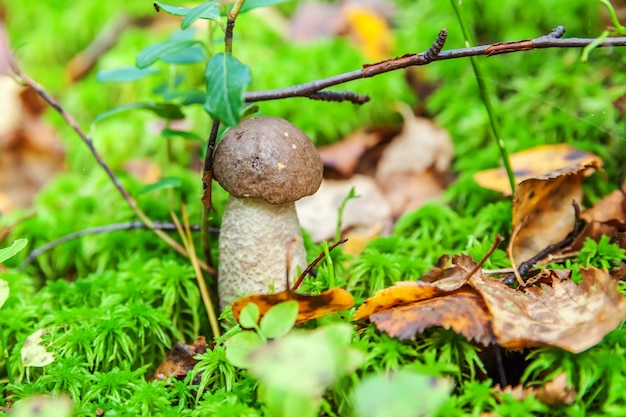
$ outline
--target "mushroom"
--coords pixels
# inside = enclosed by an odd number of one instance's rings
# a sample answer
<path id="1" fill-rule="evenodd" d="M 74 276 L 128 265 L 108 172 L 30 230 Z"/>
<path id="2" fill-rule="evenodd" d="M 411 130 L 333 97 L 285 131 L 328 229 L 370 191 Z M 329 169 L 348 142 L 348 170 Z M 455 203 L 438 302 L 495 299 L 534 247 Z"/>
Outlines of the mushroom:
<path id="1" fill-rule="evenodd" d="M 219 240 L 219 271 L 218 289 L 221 310 L 242 295 L 278 292 L 286 289 L 286 264 L 287 248 L 292 241 L 289 281 L 292 282 L 299 270 L 305 270 L 307 263 L 300 226 L 295 207 L 295 201 L 316 192 L 322 181 L 323 165 L 315 146 L 305 134 L 293 125 L 283 119 L 265 116 L 246 119 L 225 134 L 215 149 L 213 171 L 214 177 L 222 187 L 230 193 L 222 219 Z"/>

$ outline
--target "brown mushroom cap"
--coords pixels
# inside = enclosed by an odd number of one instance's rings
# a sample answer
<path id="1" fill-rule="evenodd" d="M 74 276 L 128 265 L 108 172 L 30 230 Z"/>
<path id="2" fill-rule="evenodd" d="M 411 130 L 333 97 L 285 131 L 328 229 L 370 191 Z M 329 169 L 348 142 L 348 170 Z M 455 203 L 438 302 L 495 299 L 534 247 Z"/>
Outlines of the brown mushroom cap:
<path id="1" fill-rule="evenodd" d="M 316 192 L 322 182 L 323 164 L 313 142 L 300 130 L 290 123 L 280 118 L 264 116 L 244 120 L 236 127 L 229 130 L 220 141 L 214 154 L 213 174 L 216 180 L 232 195 L 239 198 L 259 198 L 273 204 L 292 202 Z"/>

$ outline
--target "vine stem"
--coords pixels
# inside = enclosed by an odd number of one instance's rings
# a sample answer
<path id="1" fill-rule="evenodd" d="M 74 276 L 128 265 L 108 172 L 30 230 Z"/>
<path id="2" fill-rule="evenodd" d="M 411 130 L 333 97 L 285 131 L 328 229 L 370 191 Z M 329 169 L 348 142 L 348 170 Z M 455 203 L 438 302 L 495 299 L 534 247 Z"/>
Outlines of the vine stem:
<path id="1" fill-rule="evenodd" d="M 14 58 L 12 56 L 9 60 L 13 73 L 24 83 L 34 90 L 41 98 L 58 112 L 65 121 L 75 132 L 81 139 L 88 148 L 92 155 L 105 172 L 118 191 L 131 209 L 140 220 L 147 228 L 151 230 L 160 238 L 179 253 L 186 256 L 187 254 L 184 248 L 162 230 L 156 228 L 154 223 L 141 209 L 120 182 L 109 166 L 103 159 L 95 147 L 91 138 L 88 137 L 75 120 L 45 89 L 45 88 L 21 71 Z M 204 262 L 200 262 L 200 267 L 210 273 L 215 274 L 215 270 Z"/>

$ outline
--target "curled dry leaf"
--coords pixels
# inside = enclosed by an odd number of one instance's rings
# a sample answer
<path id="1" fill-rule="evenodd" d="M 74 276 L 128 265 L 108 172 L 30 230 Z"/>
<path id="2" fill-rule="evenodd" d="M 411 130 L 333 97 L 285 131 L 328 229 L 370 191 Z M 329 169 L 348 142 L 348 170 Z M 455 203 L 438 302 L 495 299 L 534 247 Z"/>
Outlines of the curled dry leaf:
<path id="1" fill-rule="evenodd" d="M 563 371 L 553 379 L 542 386 L 538 386 L 524 387 L 520 385 L 515 387 L 507 386 L 503 388 L 496 386 L 496 391 L 500 394 L 511 394 L 517 401 L 522 401 L 530 396 L 534 396 L 543 403 L 550 406 L 569 405 L 575 402 L 577 395 L 573 387 L 567 384 L 567 374 Z"/>
<path id="2" fill-rule="evenodd" d="M 457 256 L 452 261 L 453 266 L 448 268 L 436 267 L 427 274 L 432 282 L 416 281 L 405 281 L 377 292 L 375 296 L 367 300 L 357 311 L 354 316 L 355 320 L 367 318 L 391 336 L 401 339 L 409 339 L 431 327 L 438 326 L 452 330 L 484 345 L 492 343 L 494 339 L 491 329 L 491 318 L 484 302 L 478 293 L 466 283 L 470 272 L 476 264 L 469 256 Z M 449 257 L 441 257 L 440 266 L 449 263 Z"/>
<path id="3" fill-rule="evenodd" d="M 599 343 L 605 335 L 617 327 L 626 316 L 626 299 L 619 291 L 617 284 L 611 277 L 608 272 L 594 268 L 581 269 L 583 278 L 579 286 L 569 279 L 562 279 L 555 273 L 552 285 L 541 284 L 537 287 L 527 288 L 521 291 L 510 288 L 498 281 L 474 275 L 468 281 L 482 296 L 493 318 L 493 328 L 498 344 L 508 349 L 521 349 L 538 346 L 555 346 L 573 353 L 579 353 Z"/>
<path id="4" fill-rule="evenodd" d="M 508 251 L 517 264 L 521 263 L 535 256 L 550 245 L 563 241 L 573 229 L 575 221 L 575 212 L 572 206 L 573 202 L 581 202 L 583 194 L 582 183 L 584 178 L 602 166 L 600 158 L 590 153 L 584 152 L 565 144 L 558 145 L 544 145 L 511 155 L 511 164 L 515 174 L 517 184 L 513 198 L 513 229 Z M 474 178 L 481 186 L 501 192 L 506 195 L 512 193 L 504 169 L 494 169 L 477 173 Z"/>
<path id="5" fill-rule="evenodd" d="M 274 294 L 256 294 L 245 297 L 233 303 L 232 308 L 233 316 L 238 322 L 241 311 L 247 304 L 252 303 L 256 304 L 259 308 L 260 320 L 271 307 L 282 302 L 294 300 L 298 302 L 299 309 L 296 324 L 348 309 L 354 305 L 353 297 L 346 291 L 341 288 L 337 287 L 326 291 L 318 295 L 309 295 L 297 293 L 290 291 L 285 291 Z"/>
<path id="6" fill-rule="evenodd" d="M 391 287 L 378 292 L 356 311 L 354 319 L 368 319 L 376 324 L 379 329 L 401 339 L 414 338 L 415 334 L 431 327 L 438 326 L 451 329 L 469 339 L 483 344 L 496 343 L 507 349 L 521 349 L 540 346 L 555 346 L 574 353 L 581 352 L 600 342 L 605 335 L 617 327 L 626 316 L 626 297 L 622 296 L 615 281 L 608 272 L 593 268 L 582 270 L 583 281 L 577 286 L 569 277 L 569 272 L 559 271 L 547 271 L 539 275 L 536 286 L 520 289 L 512 289 L 498 280 L 487 278 L 480 270 L 468 276 L 476 264 L 469 256 L 454 257 L 451 267 L 443 268 L 448 261 L 443 257 L 440 264 L 424 276 L 433 282 L 414 281 L 397 283 Z"/>
<path id="7" fill-rule="evenodd" d="M 180 380 L 184 379 L 187 374 L 195 365 L 199 361 L 193 357 L 199 354 L 205 353 L 207 349 L 206 341 L 204 336 L 199 336 L 191 346 L 182 342 L 178 342 L 173 346 L 168 354 L 149 380 L 164 380 L 169 377 L 173 377 Z"/>
<path id="8" fill-rule="evenodd" d="M 586 221 L 586 225 L 568 250 L 578 250 L 583 247 L 584 242 L 588 237 L 598 242 L 603 235 L 607 235 L 611 240 L 616 242 L 621 248 L 626 248 L 626 182 L 623 183 L 621 190 L 615 191 L 596 203 L 582 214 L 581 218 Z"/>

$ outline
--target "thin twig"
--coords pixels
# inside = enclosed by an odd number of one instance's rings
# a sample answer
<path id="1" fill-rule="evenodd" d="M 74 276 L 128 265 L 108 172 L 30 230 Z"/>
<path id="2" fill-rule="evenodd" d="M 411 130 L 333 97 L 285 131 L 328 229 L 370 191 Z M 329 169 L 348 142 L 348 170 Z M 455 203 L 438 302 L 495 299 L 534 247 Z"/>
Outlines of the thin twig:
<path id="1" fill-rule="evenodd" d="M 291 289 L 292 293 L 296 291 L 304 279 L 311 271 L 321 260 L 325 256 L 325 252 L 323 251 L 318 256 L 312 263 L 307 266 L 298 279 L 293 285 Z M 349 239 L 345 238 L 328 247 L 328 251 L 330 252 L 338 246 L 346 242 Z"/>
<path id="2" fill-rule="evenodd" d="M 141 221 L 158 236 L 179 253 L 185 255 L 186 253 L 183 247 L 160 229 L 155 229 L 153 221 L 144 213 L 120 182 L 111 169 L 102 158 L 96 149 L 91 138 L 88 137 L 75 120 L 41 85 L 21 71 L 14 58 L 10 57 L 10 63 L 11 67 L 16 76 L 20 78 L 23 82 L 34 90 L 38 95 L 58 112 L 66 122 L 84 142 L 97 162 L 102 168 L 130 208 Z M 202 261 L 201 267 L 214 275 L 215 270 Z"/>
<path id="3" fill-rule="evenodd" d="M 493 243 L 491 247 L 488 251 L 474 267 L 471 271 L 467 274 L 466 279 L 468 279 L 477 272 L 491 255 L 492 255 L 503 240 L 502 236 L 498 234 L 495 238 Z"/>
<path id="4" fill-rule="evenodd" d="M 153 222 L 152 227 L 148 227 L 146 224 L 136 221 L 93 227 L 74 232 L 47 243 L 31 251 L 25 260 L 19 265 L 18 270 L 21 271 L 31 264 L 38 256 L 59 246 L 68 242 L 84 236 L 106 233 L 125 230 L 152 230 L 157 229 L 167 231 L 175 231 L 176 227 L 174 223 L 158 222 Z M 190 230 L 198 231 L 202 228 L 198 225 L 192 225 Z M 214 228 L 209 232 L 219 233 L 219 229 Z"/>
<path id="5" fill-rule="evenodd" d="M 247 102 L 263 101 L 296 97 L 306 97 L 323 89 L 358 79 L 372 77 L 383 73 L 413 66 L 427 65 L 432 62 L 474 56 L 488 56 L 526 51 L 536 49 L 559 48 L 582 48 L 595 41 L 595 38 L 560 38 L 556 35 L 562 34 L 563 27 L 559 26 L 549 34 L 534 39 L 499 43 L 442 51 L 430 60 L 426 59 L 426 53 L 405 55 L 401 57 L 365 66 L 361 69 L 298 85 L 270 90 L 249 92 L 244 95 Z M 626 46 L 626 37 L 615 37 L 604 40 L 598 47 L 609 47 Z M 441 38 L 441 33 L 437 40 Z M 430 49 L 434 48 L 435 44 Z"/>

